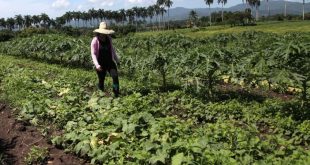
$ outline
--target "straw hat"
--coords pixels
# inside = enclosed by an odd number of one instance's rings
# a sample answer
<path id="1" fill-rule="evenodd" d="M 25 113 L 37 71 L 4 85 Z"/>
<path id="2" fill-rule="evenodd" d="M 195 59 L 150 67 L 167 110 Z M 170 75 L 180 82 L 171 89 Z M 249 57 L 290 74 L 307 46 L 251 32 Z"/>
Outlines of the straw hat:
<path id="1" fill-rule="evenodd" d="M 99 28 L 94 30 L 93 32 L 97 33 L 106 34 L 111 34 L 115 33 L 113 30 L 107 29 L 107 26 L 106 22 L 101 22 Z"/>

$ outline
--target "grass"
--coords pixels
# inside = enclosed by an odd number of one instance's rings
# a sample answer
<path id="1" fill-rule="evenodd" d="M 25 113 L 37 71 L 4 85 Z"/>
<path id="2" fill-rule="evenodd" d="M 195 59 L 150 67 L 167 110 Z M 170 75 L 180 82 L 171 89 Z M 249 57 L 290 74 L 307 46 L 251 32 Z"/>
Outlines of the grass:
<path id="1" fill-rule="evenodd" d="M 310 21 L 280 21 L 282 22 L 276 21 L 272 21 L 270 22 L 260 22 L 255 26 L 242 26 L 230 27 L 230 25 L 223 25 L 207 27 L 200 28 L 200 30 L 196 31 L 191 30 L 193 29 L 178 29 L 174 31 L 173 30 L 149 32 L 144 32 L 138 33 L 135 35 L 140 36 L 146 36 L 162 34 L 167 34 L 175 32 L 178 33 L 183 34 L 190 37 L 206 37 L 222 33 L 240 33 L 244 31 L 252 31 L 250 30 L 259 31 L 277 33 L 279 34 L 289 32 L 310 32 Z"/>

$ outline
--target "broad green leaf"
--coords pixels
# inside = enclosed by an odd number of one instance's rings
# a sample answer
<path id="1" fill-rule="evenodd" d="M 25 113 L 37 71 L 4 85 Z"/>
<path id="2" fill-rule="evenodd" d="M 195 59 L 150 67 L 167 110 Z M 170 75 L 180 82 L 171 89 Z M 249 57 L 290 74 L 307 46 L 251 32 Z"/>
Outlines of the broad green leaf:
<path id="1" fill-rule="evenodd" d="M 183 153 L 179 153 L 175 155 L 172 157 L 172 165 L 181 165 L 183 161 L 184 155 Z"/>

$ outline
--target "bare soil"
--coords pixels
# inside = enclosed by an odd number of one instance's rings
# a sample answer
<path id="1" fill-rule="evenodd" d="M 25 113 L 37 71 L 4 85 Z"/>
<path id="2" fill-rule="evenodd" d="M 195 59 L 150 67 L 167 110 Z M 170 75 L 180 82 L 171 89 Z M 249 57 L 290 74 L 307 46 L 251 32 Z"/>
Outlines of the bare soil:
<path id="1" fill-rule="evenodd" d="M 49 144 L 47 137 L 42 136 L 40 132 L 34 127 L 24 122 L 18 121 L 16 120 L 16 116 L 12 111 L 10 107 L 3 103 L 0 103 L 0 164 L 9 165 L 21 165 L 25 164 L 25 158 L 29 152 L 31 147 L 36 146 L 47 148 L 49 153 L 48 159 L 43 164 L 60 165 L 76 165 L 89 164 L 84 160 L 79 158 L 71 154 L 66 153 L 62 150 L 56 148 L 53 145 Z"/>

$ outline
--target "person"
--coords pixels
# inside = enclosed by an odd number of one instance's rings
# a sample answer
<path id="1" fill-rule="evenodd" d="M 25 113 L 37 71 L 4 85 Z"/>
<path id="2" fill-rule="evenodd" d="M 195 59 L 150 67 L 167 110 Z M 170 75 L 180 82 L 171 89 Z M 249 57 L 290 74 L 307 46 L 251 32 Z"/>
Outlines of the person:
<path id="1" fill-rule="evenodd" d="M 107 25 L 105 22 L 101 22 L 99 26 L 99 29 L 94 29 L 95 36 L 92 40 L 91 45 L 91 54 L 93 63 L 95 66 L 99 81 L 98 86 L 98 88 L 102 91 L 104 91 L 104 83 L 107 71 L 110 74 L 113 80 L 113 92 L 116 98 L 117 97 L 119 96 L 119 83 L 118 72 L 116 63 L 119 65 L 120 62 L 118 57 L 112 44 L 112 40 L 110 35 L 114 33 L 114 31 L 112 30 L 107 29 Z"/>

